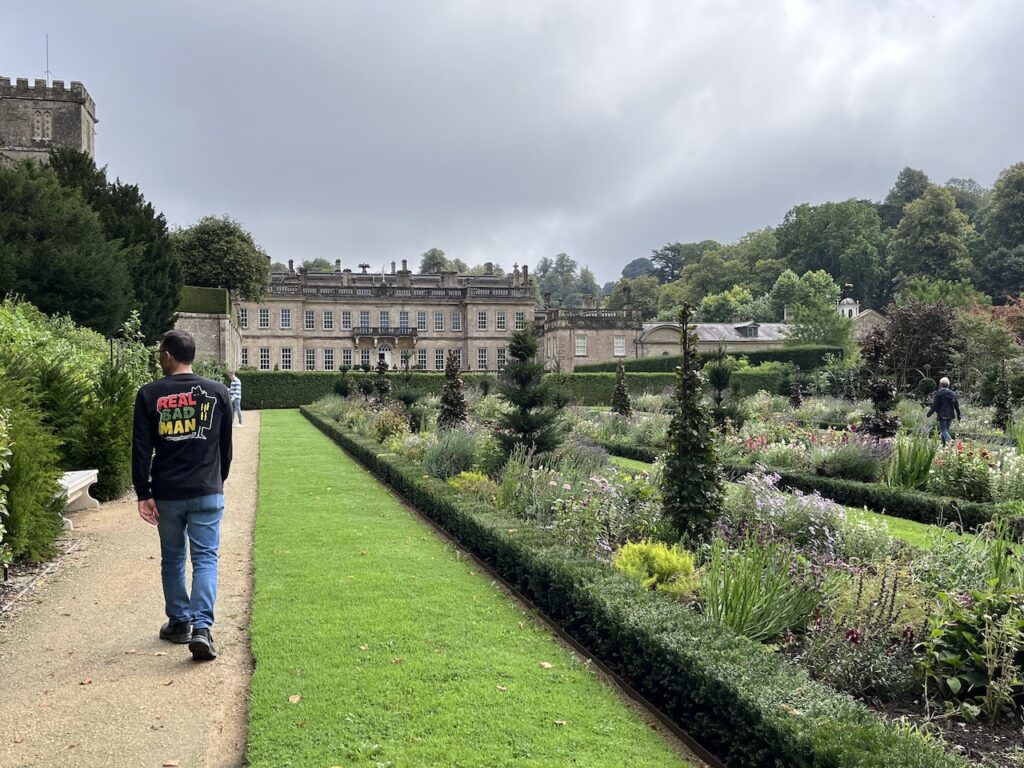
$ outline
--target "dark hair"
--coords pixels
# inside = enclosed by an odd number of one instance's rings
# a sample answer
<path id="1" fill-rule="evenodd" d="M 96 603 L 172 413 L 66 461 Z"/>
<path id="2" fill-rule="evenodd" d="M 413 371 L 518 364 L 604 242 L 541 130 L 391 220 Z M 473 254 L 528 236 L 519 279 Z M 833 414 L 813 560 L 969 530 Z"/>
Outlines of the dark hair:
<path id="1" fill-rule="evenodd" d="M 175 329 L 167 332 L 163 335 L 161 343 L 161 350 L 168 352 L 177 362 L 184 364 L 188 364 L 192 363 L 195 357 L 195 342 L 192 336 L 188 332 Z"/>

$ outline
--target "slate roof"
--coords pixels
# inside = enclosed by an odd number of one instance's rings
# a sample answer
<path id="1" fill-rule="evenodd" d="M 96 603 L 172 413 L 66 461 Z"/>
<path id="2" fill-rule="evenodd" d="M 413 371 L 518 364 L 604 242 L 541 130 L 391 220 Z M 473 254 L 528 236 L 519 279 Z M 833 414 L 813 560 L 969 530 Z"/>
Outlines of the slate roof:
<path id="1" fill-rule="evenodd" d="M 738 328 L 752 325 L 749 321 L 745 323 L 695 323 L 698 342 L 725 342 L 754 343 L 768 341 L 783 341 L 791 325 L 786 323 L 755 323 L 758 330 L 757 337 L 742 336 Z M 678 328 L 678 324 L 672 323 L 652 323 L 643 325 L 643 337 L 656 328 L 668 326 Z"/>

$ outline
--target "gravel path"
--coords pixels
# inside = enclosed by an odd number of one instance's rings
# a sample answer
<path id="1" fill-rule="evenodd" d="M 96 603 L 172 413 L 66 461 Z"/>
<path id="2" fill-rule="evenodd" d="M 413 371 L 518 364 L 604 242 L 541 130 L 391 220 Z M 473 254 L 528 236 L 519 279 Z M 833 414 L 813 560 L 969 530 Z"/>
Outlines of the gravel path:
<path id="1" fill-rule="evenodd" d="M 0 767 L 13 768 L 73 766 L 77 768 L 145 768 L 153 766 L 236 768 L 244 763 L 248 687 L 252 669 L 248 632 L 252 566 L 251 557 L 252 529 L 257 497 L 259 412 L 246 412 L 246 426 L 234 430 L 234 460 L 226 491 L 227 506 L 222 531 L 219 591 L 214 632 L 220 656 L 214 663 L 194 664 L 185 646 L 160 642 L 156 633 L 164 619 L 156 530 L 139 519 L 134 499 L 106 504 L 96 511 L 73 513 L 74 534 L 85 540 L 54 573 L 19 601 L 16 618 L 0 633 Z"/>

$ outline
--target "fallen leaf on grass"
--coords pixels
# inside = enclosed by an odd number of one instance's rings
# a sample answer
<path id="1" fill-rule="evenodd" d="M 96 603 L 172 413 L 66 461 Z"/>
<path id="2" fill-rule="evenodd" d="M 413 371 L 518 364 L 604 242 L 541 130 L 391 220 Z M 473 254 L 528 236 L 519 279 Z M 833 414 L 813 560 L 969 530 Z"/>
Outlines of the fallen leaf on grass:
<path id="1" fill-rule="evenodd" d="M 14 744 L 22 743 L 24 739 L 23 738 L 22 736 L 15 736 L 13 740 Z"/>
<path id="2" fill-rule="evenodd" d="M 165 686 L 169 686 L 173 684 L 175 680 L 171 679 L 166 681 L 161 682 L 161 685 Z"/>
<path id="3" fill-rule="evenodd" d="M 507 686 L 497 685 L 496 688 L 499 692 L 503 692 L 507 691 Z"/>
<path id="4" fill-rule="evenodd" d="M 176 760 L 165 760 L 162 764 L 162 768 L 178 768 L 180 762 Z"/>
<path id="5" fill-rule="evenodd" d="M 561 727 L 566 725 L 566 721 L 562 720 L 555 720 L 554 723 L 557 726 Z"/>
<path id="6" fill-rule="evenodd" d="M 360 650 L 364 651 L 368 651 L 369 650 L 369 646 L 366 644 L 364 644 L 360 646 Z"/>
<path id="7" fill-rule="evenodd" d="M 365 550 L 361 550 L 360 552 L 360 556 L 365 556 L 367 555 L 367 551 Z"/>
<path id="8" fill-rule="evenodd" d="M 301 695 L 296 694 L 289 696 L 289 700 L 288 698 L 289 703 L 294 704 L 298 703 L 301 699 Z"/>
<path id="9" fill-rule="evenodd" d="M 552 669 L 554 665 L 548 662 L 544 661 L 543 661 L 539 663 L 539 665 L 542 669 Z"/>
<path id="10" fill-rule="evenodd" d="M 86 678 L 80 682 L 80 685 L 89 685 L 93 682 L 91 678 Z"/>
<path id="11" fill-rule="evenodd" d="M 153 653 L 154 656 L 166 656 L 167 652 L 162 651 L 158 651 Z"/>
<path id="12" fill-rule="evenodd" d="M 391 663 L 395 665 L 401 664 L 403 661 L 403 659 L 397 657 L 392 659 Z"/>

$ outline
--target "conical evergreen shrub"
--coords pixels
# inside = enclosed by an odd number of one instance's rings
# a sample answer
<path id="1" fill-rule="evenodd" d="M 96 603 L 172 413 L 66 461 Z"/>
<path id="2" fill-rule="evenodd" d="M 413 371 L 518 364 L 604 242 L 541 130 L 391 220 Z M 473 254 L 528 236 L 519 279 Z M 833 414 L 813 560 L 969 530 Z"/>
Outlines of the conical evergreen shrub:
<path id="1" fill-rule="evenodd" d="M 626 385 L 625 370 L 622 362 L 619 361 L 616 372 L 616 384 L 611 403 L 611 409 L 613 412 L 623 416 L 630 416 L 632 412 L 632 406 L 630 397 Z"/>
<path id="2" fill-rule="evenodd" d="M 508 346 L 508 361 L 498 378 L 498 393 L 512 407 L 500 417 L 496 436 L 507 455 L 518 446 L 523 446 L 526 450 L 544 453 L 555 449 L 561 443 L 561 433 L 558 410 L 555 406 L 556 392 L 544 379 L 544 366 L 535 360 L 538 344 L 532 329 L 528 328 L 513 333 Z"/>
<path id="3" fill-rule="evenodd" d="M 467 408 L 464 393 L 464 387 L 456 357 L 453 351 L 449 351 L 447 356 L 444 382 L 440 397 L 440 407 L 438 415 L 438 427 L 442 430 L 453 429 L 465 423 L 467 419 Z"/>
<path id="4" fill-rule="evenodd" d="M 723 490 L 721 478 L 715 456 L 711 417 L 702 401 L 702 381 L 697 366 L 696 335 L 691 324 L 694 314 L 692 306 L 686 303 L 680 311 L 679 321 L 683 329 L 682 360 L 676 371 L 677 380 L 668 435 L 668 448 L 662 482 L 664 511 L 682 539 L 689 543 L 695 543 L 705 539 L 721 511 Z"/>

